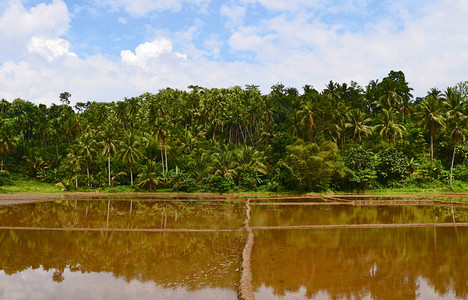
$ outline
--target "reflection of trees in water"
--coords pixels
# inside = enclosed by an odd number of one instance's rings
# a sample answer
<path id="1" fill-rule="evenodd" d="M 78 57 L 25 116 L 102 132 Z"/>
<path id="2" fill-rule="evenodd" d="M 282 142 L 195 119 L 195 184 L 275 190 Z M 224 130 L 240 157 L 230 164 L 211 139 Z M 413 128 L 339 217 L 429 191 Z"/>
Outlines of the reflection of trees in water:
<path id="1" fill-rule="evenodd" d="M 320 292 L 327 292 L 332 299 L 353 298 L 360 299 L 368 294 L 374 299 L 414 299 L 418 296 L 419 278 L 425 278 L 434 291 L 441 295 L 452 292 L 462 299 L 468 297 L 468 276 L 466 270 L 468 258 L 465 254 L 468 249 L 468 228 L 443 228 L 437 228 L 437 239 L 435 244 L 433 228 L 400 228 L 394 229 L 287 230 L 255 231 L 255 242 L 252 254 L 253 286 L 256 290 L 263 285 L 272 288 L 275 295 L 282 296 L 289 292 L 297 292 L 302 285 L 307 289 L 305 297 L 312 298 Z"/>
<path id="2" fill-rule="evenodd" d="M 124 201 L 73 201 L 64 200 L 51 202 L 27 204 L 0 208 L 0 226 L 27 226 L 34 227 L 107 228 L 107 207 L 110 203 L 108 228 L 189 228 L 236 229 L 242 226 L 244 210 L 243 203 L 206 202 L 198 203 L 194 202 L 184 203 L 180 202 Z"/>
<path id="3" fill-rule="evenodd" d="M 301 225 L 332 224 L 386 224 L 397 223 L 401 224 L 408 223 L 431 223 L 435 222 L 439 223 L 443 222 L 452 223 L 452 207 L 416 206 L 362 206 L 340 205 L 298 206 L 273 206 L 252 206 L 252 226 L 284 226 Z M 468 210 L 465 208 L 454 208 L 455 217 L 457 222 L 468 222 Z"/>
<path id="4" fill-rule="evenodd" d="M 236 270 L 240 265 L 240 254 L 244 245 L 244 238 L 242 233 L 238 232 L 224 233 L 220 232 L 200 233 L 155 233 L 133 232 L 68 232 L 0 230 L 0 243 L 2 247 L 2 254 L 0 258 L 0 269 L 9 275 L 17 273 L 30 268 L 36 269 L 42 266 L 46 271 L 55 269 L 52 279 L 57 282 L 64 281 L 63 271 L 67 268 L 75 272 L 112 272 L 116 277 L 123 278 L 128 282 L 135 279 L 143 282 L 152 281 L 159 285 L 172 287 L 181 286 L 191 290 L 204 287 L 229 289 L 234 291 L 240 276 Z"/>

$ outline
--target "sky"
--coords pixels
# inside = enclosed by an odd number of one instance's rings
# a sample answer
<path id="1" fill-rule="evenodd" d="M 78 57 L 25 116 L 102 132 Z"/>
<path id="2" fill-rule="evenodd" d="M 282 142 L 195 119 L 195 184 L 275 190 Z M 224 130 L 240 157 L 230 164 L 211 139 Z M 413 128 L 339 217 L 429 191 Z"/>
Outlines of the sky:
<path id="1" fill-rule="evenodd" d="M 59 94 L 66 91 L 70 93 L 72 103 L 91 101 L 116 101 L 169 87 L 184 90 L 191 84 L 211 88 L 226 88 L 234 86 L 258 85 L 263 94 L 269 93 L 271 86 L 279 83 L 302 90 L 303 85 L 311 85 L 321 92 L 330 80 L 341 83 L 354 81 L 364 87 L 372 80 L 384 78 L 391 70 L 404 72 L 415 96 L 423 96 L 433 87 L 444 89 L 468 78 L 468 0 L 240 0 L 234 1 L 198 0 L 1 0 L 0 5 L 0 97 L 10 101 L 19 98 L 43 104 L 59 103 Z"/>

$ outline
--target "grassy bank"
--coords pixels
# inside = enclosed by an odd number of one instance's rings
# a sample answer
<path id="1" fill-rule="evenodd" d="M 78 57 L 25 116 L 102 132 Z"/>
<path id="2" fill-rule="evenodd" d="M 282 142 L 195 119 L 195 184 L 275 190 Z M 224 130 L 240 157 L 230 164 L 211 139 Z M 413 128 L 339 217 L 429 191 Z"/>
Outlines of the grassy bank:
<path id="1" fill-rule="evenodd" d="M 434 182 L 421 185 L 407 185 L 388 188 L 374 188 L 363 191 L 336 191 L 330 190 L 319 193 L 307 193 L 312 195 L 331 194 L 347 194 L 351 193 L 372 195 L 373 194 L 401 194 L 408 193 L 423 194 L 446 193 L 468 193 L 468 183 L 458 181 L 454 181 L 452 188 L 447 184 L 439 182 Z M 65 192 L 62 188 L 52 183 L 47 183 L 31 180 L 21 177 L 14 177 L 6 185 L 0 186 L 0 193 L 54 193 Z M 116 193 L 127 193 L 150 192 L 146 189 L 141 189 L 137 186 L 130 186 L 125 185 L 112 188 L 91 188 L 81 187 L 77 189 L 72 185 L 67 192 L 93 192 Z M 232 190 L 227 193 L 241 194 L 246 193 L 250 194 L 254 193 L 263 194 L 304 194 L 303 192 L 293 191 L 276 192 L 260 191 L 244 191 Z M 175 191 L 169 188 L 153 190 L 156 193 L 170 193 Z M 208 191 L 194 191 L 197 192 L 210 192 Z"/>

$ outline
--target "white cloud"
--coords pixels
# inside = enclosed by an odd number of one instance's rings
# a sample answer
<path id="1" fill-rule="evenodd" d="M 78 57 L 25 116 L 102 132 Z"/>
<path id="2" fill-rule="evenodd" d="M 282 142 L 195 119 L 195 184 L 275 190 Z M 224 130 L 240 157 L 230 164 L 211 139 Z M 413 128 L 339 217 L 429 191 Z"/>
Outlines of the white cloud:
<path id="1" fill-rule="evenodd" d="M 76 54 L 69 51 L 70 46 L 69 42 L 63 39 L 59 38 L 48 38 L 34 36 L 28 44 L 27 48 L 30 53 L 38 53 L 44 57 L 50 62 L 56 58 L 63 56 L 76 56 Z"/>
<path id="2" fill-rule="evenodd" d="M 0 18 L 0 35 L 4 38 L 18 38 L 27 37 L 34 35 L 60 36 L 66 33 L 69 27 L 70 18 L 66 4 L 60 0 L 55 0 L 50 4 L 41 3 L 36 6 L 31 8 L 29 11 L 22 5 L 21 1 L 15 0 L 10 0 L 10 4 Z"/>
<path id="3" fill-rule="evenodd" d="M 33 36 L 40 36 L 48 38 L 55 38 L 63 35 L 67 32 L 71 19 L 66 4 L 60 0 L 54 0 L 49 4 L 42 3 L 28 10 L 23 5 L 20 0 L 10 0 L 8 5 L 0 17 L 0 41 L 0 60 L 17 58 L 26 52 L 26 46 Z"/>
<path id="4" fill-rule="evenodd" d="M 235 26 L 240 25 L 243 23 L 246 13 L 246 8 L 242 6 L 228 6 L 224 4 L 223 4 L 221 8 L 221 14 L 225 16 L 229 19 L 228 26 Z"/>
<path id="5" fill-rule="evenodd" d="M 165 38 L 157 39 L 151 42 L 146 42 L 137 46 L 134 54 L 132 51 L 128 50 L 121 51 L 121 57 L 123 62 L 129 65 L 136 65 L 141 67 L 145 67 L 150 59 L 157 58 L 162 55 L 171 53 L 173 48 L 171 41 Z"/>

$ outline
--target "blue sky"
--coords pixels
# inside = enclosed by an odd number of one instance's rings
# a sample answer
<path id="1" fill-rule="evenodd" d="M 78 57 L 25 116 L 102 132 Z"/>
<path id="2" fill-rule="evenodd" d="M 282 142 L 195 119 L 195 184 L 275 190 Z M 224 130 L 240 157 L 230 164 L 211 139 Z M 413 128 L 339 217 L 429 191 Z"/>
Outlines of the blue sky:
<path id="1" fill-rule="evenodd" d="M 191 0 L 7 0 L 0 3 L 0 97 L 9 100 L 20 98 L 40 103 L 58 102 L 58 95 L 65 90 L 72 94 L 72 101 L 115 101 L 168 87 L 186 89 L 188 85 L 195 84 L 211 88 L 251 84 L 259 85 L 263 93 L 268 93 L 271 86 L 279 82 L 300 89 L 308 83 L 321 91 L 329 80 L 348 83 L 353 80 L 364 86 L 371 80 L 385 77 L 390 70 L 402 70 L 413 88 L 415 96 L 422 96 L 432 87 L 445 88 L 467 79 L 468 61 L 468 1 L 462 0 L 341 0 L 239 0 L 235 1 Z"/>

